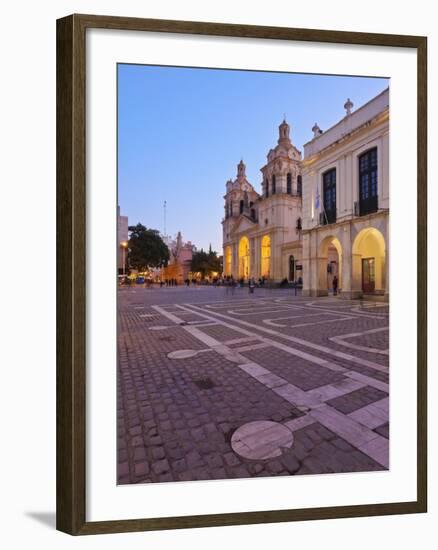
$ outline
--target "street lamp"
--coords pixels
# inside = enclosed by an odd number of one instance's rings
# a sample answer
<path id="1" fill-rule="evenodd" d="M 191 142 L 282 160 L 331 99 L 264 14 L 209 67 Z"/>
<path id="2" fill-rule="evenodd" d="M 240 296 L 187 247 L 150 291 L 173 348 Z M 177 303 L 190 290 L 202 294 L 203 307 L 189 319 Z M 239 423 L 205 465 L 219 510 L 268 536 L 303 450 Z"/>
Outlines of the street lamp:
<path id="1" fill-rule="evenodd" d="M 128 246 L 128 242 L 124 241 L 120 242 L 120 244 L 122 248 L 122 274 L 124 277 L 125 273 L 126 261 L 125 254 L 126 256 L 126 250 Z"/>

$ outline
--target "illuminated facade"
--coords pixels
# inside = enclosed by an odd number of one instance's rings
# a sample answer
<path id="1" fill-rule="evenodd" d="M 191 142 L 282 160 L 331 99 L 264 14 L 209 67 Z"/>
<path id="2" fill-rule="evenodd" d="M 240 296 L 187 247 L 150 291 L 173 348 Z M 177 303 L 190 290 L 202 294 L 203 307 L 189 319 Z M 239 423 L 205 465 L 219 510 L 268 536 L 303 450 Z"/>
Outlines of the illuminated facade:
<path id="1" fill-rule="evenodd" d="M 389 90 L 387 89 L 354 112 L 350 100 L 345 104 L 346 116 L 324 133 L 315 125 L 313 139 L 304 145 L 304 159 L 301 165 L 303 176 L 303 261 L 304 281 L 303 294 L 309 296 L 327 295 L 333 283 L 333 277 L 337 275 L 341 297 L 356 298 L 370 294 L 389 296 L 389 254 L 388 247 L 389 225 Z"/>
<path id="2" fill-rule="evenodd" d="M 366 295 L 378 295 L 389 296 L 389 254 L 388 247 L 389 225 L 389 90 L 387 89 L 354 112 L 351 100 L 345 103 L 346 114 L 339 122 L 324 132 L 315 124 L 313 128 L 314 138 L 304 145 L 304 160 L 290 140 L 290 126 L 284 121 L 279 127 L 279 136 L 277 146 L 269 151 L 266 165 L 261 168 L 263 178 L 261 193 L 257 193 L 246 177 L 244 163 L 240 161 L 236 180 L 226 182 L 225 215 L 223 222 L 224 275 L 247 279 L 263 277 L 275 284 L 283 280 L 303 282 L 303 296 L 325 296 L 333 289 L 333 278 L 337 277 L 339 294 L 346 298 L 356 298 Z"/>
<path id="3" fill-rule="evenodd" d="M 257 193 L 246 177 L 246 167 L 242 160 L 238 165 L 236 180 L 229 180 L 226 185 L 225 204 L 225 215 L 222 222 L 223 232 L 224 274 L 238 279 L 259 278 L 263 277 L 270 282 L 279 282 L 285 279 L 296 282 L 301 274 L 301 215 L 302 205 L 301 194 L 302 188 L 300 166 L 301 154 L 291 142 L 289 125 L 284 121 L 280 125 L 277 145 L 268 152 L 266 165 L 261 168 L 263 179 L 261 194 Z"/>

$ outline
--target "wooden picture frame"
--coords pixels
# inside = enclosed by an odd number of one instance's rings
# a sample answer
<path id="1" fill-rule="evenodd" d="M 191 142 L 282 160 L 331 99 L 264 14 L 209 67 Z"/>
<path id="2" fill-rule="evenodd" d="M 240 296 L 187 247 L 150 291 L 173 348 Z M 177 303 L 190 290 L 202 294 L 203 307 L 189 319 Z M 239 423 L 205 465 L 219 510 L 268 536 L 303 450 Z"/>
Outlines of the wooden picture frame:
<path id="1" fill-rule="evenodd" d="M 57 529 L 73 535 L 231 525 L 236 525 L 427 512 L 427 379 L 426 375 L 427 347 L 427 280 L 426 276 L 427 216 L 427 41 L 425 37 L 225 24 L 86 15 L 74 15 L 57 20 Z M 86 178 L 85 174 L 86 158 L 85 135 L 86 117 L 85 94 L 86 56 L 85 33 L 92 28 L 267 39 L 384 46 L 415 49 L 417 53 L 418 177 L 417 191 L 418 235 L 418 253 L 417 258 L 418 280 L 417 408 L 417 499 L 413 501 L 378 504 L 204 515 L 90 522 L 86 521 L 86 296 L 85 288 L 86 268 Z"/>

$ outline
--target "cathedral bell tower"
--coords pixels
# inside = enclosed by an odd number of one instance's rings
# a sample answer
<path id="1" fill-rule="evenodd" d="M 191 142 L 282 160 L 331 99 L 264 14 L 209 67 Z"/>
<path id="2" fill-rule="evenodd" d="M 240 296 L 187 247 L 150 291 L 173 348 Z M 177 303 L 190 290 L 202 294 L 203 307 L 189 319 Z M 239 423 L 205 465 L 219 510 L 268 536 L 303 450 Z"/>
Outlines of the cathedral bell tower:
<path id="1" fill-rule="evenodd" d="M 301 196 L 301 180 L 300 169 L 301 153 L 293 144 L 290 137 L 290 127 L 284 118 L 278 128 L 278 136 L 277 145 L 268 152 L 266 165 L 261 169 L 263 176 L 263 197 L 266 199 L 275 195 L 284 194 L 291 196 Z"/>
<path id="2" fill-rule="evenodd" d="M 285 242 L 292 243 L 290 251 L 296 246 L 300 246 L 299 242 L 300 236 L 299 229 L 301 222 L 302 203 L 301 199 L 302 189 L 300 160 L 301 162 L 301 153 L 293 144 L 290 136 L 291 130 L 289 125 L 284 118 L 278 127 L 278 134 L 277 145 L 268 151 L 267 162 L 261 169 L 263 176 L 263 196 L 258 206 L 258 212 L 259 222 L 264 231 L 261 254 L 262 252 L 261 274 L 268 273 L 271 280 L 280 281 L 291 274 L 288 270 L 290 255 L 295 262 L 295 252 L 285 252 L 282 247 Z"/>
<path id="3" fill-rule="evenodd" d="M 240 180 L 246 180 L 246 166 L 243 161 L 241 159 L 237 167 L 237 179 Z"/>
<path id="4" fill-rule="evenodd" d="M 279 125 L 279 135 L 278 144 L 281 145 L 287 145 L 285 146 L 291 145 L 290 134 L 290 127 L 284 118 L 283 122 Z"/>
<path id="5" fill-rule="evenodd" d="M 246 165 L 241 159 L 237 166 L 237 174 L 234 180 L 228 180 L 226 184 L 226 193 L 224 196 L 224 217 L 222 221 L 223 231 L 224 267 L 224 274 L 228 276 L 233 275 L 236 279 L 241 271 L 239 271 L 239 255 L 238 248 L 241 241 L 249 242 L 250 235 L 252 231 L 257 229 L 259 195 L 246 177 Z M 249 269 L 248 272 L 245 276 L 249 276 Z"/>

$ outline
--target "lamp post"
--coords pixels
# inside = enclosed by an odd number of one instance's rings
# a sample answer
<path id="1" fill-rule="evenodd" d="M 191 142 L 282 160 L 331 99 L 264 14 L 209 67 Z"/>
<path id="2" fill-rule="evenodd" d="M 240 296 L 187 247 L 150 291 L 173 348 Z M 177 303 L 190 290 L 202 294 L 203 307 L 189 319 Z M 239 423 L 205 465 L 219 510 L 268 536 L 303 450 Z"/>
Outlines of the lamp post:
<path id="1" fill-rule="evenodd" d="M 128 243 L 125 241 L 120 242 L 120 244 L 122 248 L 122 275 L 125 276 L 126 260 L 126 250 L 128 246 Z"/>

